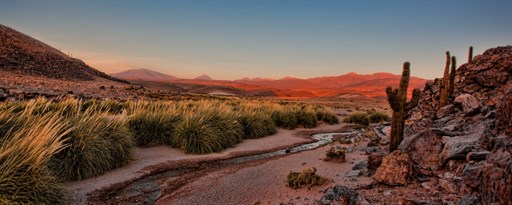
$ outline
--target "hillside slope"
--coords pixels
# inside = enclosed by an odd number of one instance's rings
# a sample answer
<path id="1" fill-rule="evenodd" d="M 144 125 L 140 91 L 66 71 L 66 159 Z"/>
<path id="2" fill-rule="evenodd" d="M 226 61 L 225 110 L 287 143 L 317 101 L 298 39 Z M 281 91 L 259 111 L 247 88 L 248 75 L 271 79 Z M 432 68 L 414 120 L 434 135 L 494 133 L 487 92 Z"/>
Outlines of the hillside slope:
<path id="1" fill-rule="evenodd" d="M 23 75 L 42 76 L 52 78 L 79 81 L 91 81 L 97 78 L 102 78 L 114 81 L 125 82 L 125 81 L 114 78 L 87 65 L 82 61 L 78 59 L 70 57 L 58 50 L 42 42 L 31 37 L 6 26 L 0 24 L 0 71 L 8 71 Z"/>

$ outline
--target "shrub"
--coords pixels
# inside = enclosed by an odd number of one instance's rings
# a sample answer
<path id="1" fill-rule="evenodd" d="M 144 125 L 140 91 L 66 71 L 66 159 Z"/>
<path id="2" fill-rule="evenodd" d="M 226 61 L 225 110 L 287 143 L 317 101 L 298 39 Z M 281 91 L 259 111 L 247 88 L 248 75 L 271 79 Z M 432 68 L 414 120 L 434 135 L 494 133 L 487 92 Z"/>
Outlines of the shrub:
<path id="1" fill-rule="evenodd" d="M 317 123 L 316 114 L 312 112 L 302 109 L 295 112 L 296 117 L 297 115 L 298 125 L 305 128 L 313 128 L 317 126 Z"/>
<path id="2" fill-rule="evenodd" d="M 369 125 L 370 121 L 369 122 L 368 114 L 359 112 L 357 113 L 355 113 L 348 116 L 343 120 L 343 122 L 348 123 L 352 123 L 364 125 Z"/>
<path id="3" fill-rule="evenodd" d="M 390 121 L 390 117 L 387 114 L 379 112 L 373 111 L 375 112 L 370 112 L 368 116 L 370 124 L 371 123 L 381 123 L 385 121 L 388 122 Z"/>
<path id="4" fill-rule="evenodd" d="M 181 118 L 177 113 L 173 113 L 169 111 L 155 111 L 142 110 L 134 112 L 136 113 L 129 117 L 128 124 L 129 128 L 134 134 L 134 138 L 138 146 L 151 146 L 162 145 L 164 144 L 173 146 L 172 137 L 174 130 L 175 124 L 178 123 Z"/>
<path id="5" fill-rule="evenodd" d="M 290 172 L 287 177 L 287 183 L 290 188 L 294 189 L 298 189 L 304 187 L 310 187 L 315 185 L 319 185 L 323 184 L 327 182 L 327 179 L 324 178 L 316 174 L 316 169 L 317 168 L 314 167 L 303 170 L 302 172 L 296 172 L 290 171 Z"/>
<path id="6" fill-rule="evenodd" d="M 183 118 L 183 120 L 176 124 L 173 136 L 173 143 L 186 153 L 201 154 L 215 152 L 219 152 L 238 143 L 241 139 L 243 134 L 243 127 L 236 121 L 225 118 L 215 113 L 207 112 L 203 112 L 201 113 L 186 113 Z"/>
<path id="7" fill-rule="evenodd" d="M 339 123 L 338 117 L 333 113 L 329 111 L 317 109 L 316 112 L 316 117 L 318 121 L 322 121 L 329 124 L 335 124 Z"/>
<path id="8" fill-rule="evenodd" d="M 299 126 L 298 121 L 298 120 L 295 113 L 291 111 L 274 111 L 271 116 L 276 125 L 279 127 L 287 129 L 294 129 L 298 127 Z"/>
<path id="9" fill-rule="evenodd" d="M 339 163 L 345 162 L 345 157 L 346 149 L 342 147 L 338 146 L 332 146 L 327 150 L 326 154 L 326 158 L 325 156 L 324 161 L 330 161 L 341 162 Z"/>
<path id="10" fill-rule="evenodd" d="M 69 133 L 64 136 L 68 138 L 66 142 L 67 148 L 53 157 L 51 161 L 51 167 L 58 176 L 65 180 L 79 180 L 99 175 L 107 171 L 126 165 L 131 158 L 131 150 L 134 146 L 133 137 L 126 125 L 125 117 L 116 117 L 110 116 L 106 113 L 87 113 L 69 117 L 67 120 L 74 129 Z"/>
<path id="11" fill-rule="evenodd" d="M 16 133 L 9 132 L 9 136 L 3 136 L 5 139 L 0 147 L 0 203 L 4 204 L 65 204 L 64 196 L 64 191 L 47 166 L 47 164 L 53 155 L 59 152 L 65 147 L 62 143 L 63 136 L 68 132 L 60 121 L 62 120 L 54 115 L 50 116 L 48 115 L 44 117 L 34 117 L 26 121 Z"/>
<path id="12" fill-rule="evenodd" d="M 270 135 L 274 134 L 278 131 L 274 123 L 270 118 L 271 117 L 264 116 L 263 114 L 254 112 L 250 112 L 248 113 L 243 113 L 239 120 L 241 125 L 243 126 L 244 133 L 244 137 L 245 139 L 250 138 L 259 138 Z"/>

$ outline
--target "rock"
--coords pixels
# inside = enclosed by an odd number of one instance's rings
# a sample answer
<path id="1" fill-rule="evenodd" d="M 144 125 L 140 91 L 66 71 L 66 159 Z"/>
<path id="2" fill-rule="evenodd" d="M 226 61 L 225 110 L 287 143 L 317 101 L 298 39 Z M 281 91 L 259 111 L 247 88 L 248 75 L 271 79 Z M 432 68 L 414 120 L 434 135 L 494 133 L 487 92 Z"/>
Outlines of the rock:
<path id="1" fill-rule="evenodd" d="M 348 171 L 345 175 L 346 177 L 351 178 L 355 178 L 359 176 L 361 172 L 361 170 L 352 170 Z"/>
<path id="2" fill-rule="evenodd" d="M 453 104 L 449 104 L 441 108 L 437 111 L 436 116 L 438 119 L 442 118 L 453 112 L 454 106 Z"/>
<path id="3" fill-rule="evenodd" d="M 482 171 L 482 184 L 480 192 L 482 197 L 482 201 L 486 204 L 496 203 L 501 204 L 506 204 L 512 202 L 512 138 L 503 136 L 496 140 L 494 148 L 490 156 L 484 163 Z"/>
<path id="4" fill-rule="evenodd" d="M 485 160 L 489 157 L 490 153 L 489 151 L 482 151 L 480 152 L 469 152 L 466 156 L 466 161 L 480 161 Z"/>
<path id="5" fill-rule="evenodd" d="M 389 185 L 403 185 L 407 184 L 408 179 L 412 172 L 412 164 L 408 154 L 403 152 L 399 150 L 395 150 L 389 155 L 383 158 L 381 166 L 377 170 L 373 178 L 378 182 L 383 183 Z"/>
<path id="6" fill-rule="evenodd" d="M 497 109 L 496 116 L 496 127 L 498 130 L 498 132 L 509 136 L 512 136 L 512 88 L 510 88 L 502 97 L 497 104 L 496 111 Z"/>
<path id="7" fill-rule="evenodd" d="M 357 205 L 370 205 L 370 203 L 356 191 L 346 186 L 338 185 L 337 184 L 334 188 L 330 188 L 325 191 L 325 193 L 319 201 L 317 201 L 317 204 L 330 204 L 336 200 L 336 204 Z"/>
<path id="8" fill-rule="evenodd" d="M 427 190 L 431 190 L 434 185 L 435 185 L 434 182 L 429 181 L 427 182 L 423 182 L 420 184 L 422 188 L 426 189 Z"/>
<path id="9" fill-rule="evenodd" d="M 447 180 L 443 179 L 439 179 L 438 183 L 443 190 L 448 193 L 457 193 L 458 191 L 458 190 L 457 186 L 453 183 Z"/>
<path id="10" fill-rule="evenodd" d="M 367 165 L 368 170 L 372 171 L 376 171 L 377 169 L 381 164 L 382 160 L 384 156 L 384 153 L 371 153 L 368 157 L 368 167 Z"/>
<path id="11" fill-rule="evenodd" d="M 368 160 L 365 160 L 361 161 L 352 168 L 354 170 L 361 170 L 367 168 L 368 164 Z"/>
<path id="12" fill-rule="evenodd" d="M 458 205 L 481 205 L 480 200 L 480 198 L 474 195 L 467 195 L 463 197 L 462 197 L 457 204 Z"/>
<path id="13" fill-rule="evenodd" d="M 391 196 L 389 195 L 393 194 L 394 191 L 392 190 L 385 190 L 384 192 L 383 190 L 383 195 L 386 196 Z"/>
<path id="14" fill-rule="evenodd" d="M 467 163 L 464 168 L 462 172 L 462 178 L 464 183 L 468 186 L 474 189 L 476 189 L 480 187 L 481 181 L 481 175 L 483 168 L 483 162 L 479 162 L 481 163 Z"/>
<path id="15" fill-rule="evenodd" d="M 476 134 L 470 134 L 472 135 L 444 138 L 442 138 L 447 140 L 446 141 L 444 147 L 440 155 L 442 155 L 441 156 L 443 160 L 443 164 L 449 160 L 454 159 L 466 159 L 466 155 L 470 152 L 477 149 L 478 148 L 478 144 L 479 136 Z"/>
<path id="16" fill-rule="evenodd" d="M 464 113 L 469 115 L 475 113 L 481 106 L 480 101 L 472 95 L 470 94 L 464 94 L 457 96 L 454 101 L 454 103 L 459 104 L 461 104 L 463 109 Z"/>
<path id="17" fill-rule="evenodd" d="M 443 149 L 443 144 L 440 138 L 436 133 L 431 130 L 426 130 L 407 138 L 400 144 L 399 149 L 407 153 L 411 156 L 411 161 L 421 169 L 424 170 L 438 170 L 442 163 L 442 159 L 440 154 Z"/>

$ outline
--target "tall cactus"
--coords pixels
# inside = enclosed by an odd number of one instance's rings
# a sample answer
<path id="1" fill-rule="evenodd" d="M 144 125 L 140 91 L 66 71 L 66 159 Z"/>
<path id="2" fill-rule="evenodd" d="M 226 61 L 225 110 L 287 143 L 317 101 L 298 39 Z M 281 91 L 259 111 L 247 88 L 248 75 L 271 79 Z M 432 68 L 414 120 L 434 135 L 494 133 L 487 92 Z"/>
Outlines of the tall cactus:
<path id="1" fill-rule="evenodd" d="M 469 48 L 468 59 L 468 63 L 472 63 L 473 53 L 473 48 L 471 45 Z"/>
<path id="2" fill-rule="evenodd" d="M 456 60 L 455 56 L 452 56 L 451 61 L 451 68 L 448 89 L 448 98 L 450 98 L 450 101 L 452 97 L 454 92 L 454 84 L 456 73 Z"/>
<path id="3" fill-rule="evenodd" d="M 410 76 L 410 63 L 406 61 L 403 65 L 403 69 L 402 76 L 400 80 L 400 84 L 398 89 L 392 89 L 392 87 L 387 87 L 386 91 L 389 104 L 393 111 L 391 122 L 390 145 L 390 152 L 396 150 L 403 139 L 404 130 L 406 114 L 413 108 L 417 105 L 421 94 L 419 89 L 414 89 L 412 98 L 410 102 L 406 102 L 407 98 L 407 93 Z"/>
<path id="4" fill-rule="evenodd" d="M 449 86 L 449 81 L 450 75 L 449 71 L 450 67 L 450 53 L 448 50 L 446 53 L 446 61 L 444 73 L 443 77 L 440 82 L 440 91 L 439 108 L 442 107 L 443 107 L 447 104 L 449 96 L 448 94 Z"/>

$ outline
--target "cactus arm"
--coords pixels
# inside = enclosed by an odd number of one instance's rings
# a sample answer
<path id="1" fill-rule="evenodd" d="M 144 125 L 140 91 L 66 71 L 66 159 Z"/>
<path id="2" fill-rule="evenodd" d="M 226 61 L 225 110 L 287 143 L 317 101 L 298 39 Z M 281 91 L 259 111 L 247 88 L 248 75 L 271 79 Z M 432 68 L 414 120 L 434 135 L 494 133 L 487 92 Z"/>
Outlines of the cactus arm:
<path id="1" fill-rule="evenodd" d="M 410 102 L 406 103 L 406 111 L 408 111 L 415 107 L 418 103 L 421 95 L 421 91 L 419 89 L 415 89 L 413 90 L 412 99 L 411 98 Z"/>
<path id="2" fill-rule="evenodd" d="M 398 93 L 398 89 L 394 89 L 394 91 L 391 87 L 387 87 L 386 92 L 387 94 L 387 98 L 391 108 L 392 108 L 393 111 L 398 111 L 399 109 L 399 100 L 397 95 Z"/>

